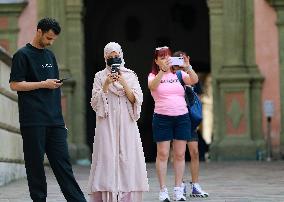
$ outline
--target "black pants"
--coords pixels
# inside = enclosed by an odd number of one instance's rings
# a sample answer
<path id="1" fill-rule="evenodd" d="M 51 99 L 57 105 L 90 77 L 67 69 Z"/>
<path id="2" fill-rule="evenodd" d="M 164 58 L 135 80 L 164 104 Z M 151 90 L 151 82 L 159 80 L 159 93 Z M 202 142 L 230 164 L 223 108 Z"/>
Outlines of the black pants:
<path id="1" fill-rule="evenodd" d="M 39 126 L 34 126 L 32 127 L 21 127 L 21 132 L 23 140 L 23 145 L 25 164 L 30 195 L 34 202 L 45 202 L 47 195 L 47 186 L 45 173 L 43 164 L 44 158 L 44 154 L 46 153 L 51 167 L 53 171 L 58 182 L 62 192 L 65 198 L 68 202 L 87 202 L 83 194 L 74 177 L 71 165 L 69 159 L 68 148 L 66 139 L 67 137 L 67 133 L 66 129 L 62 126 L 55 127 Z"/>

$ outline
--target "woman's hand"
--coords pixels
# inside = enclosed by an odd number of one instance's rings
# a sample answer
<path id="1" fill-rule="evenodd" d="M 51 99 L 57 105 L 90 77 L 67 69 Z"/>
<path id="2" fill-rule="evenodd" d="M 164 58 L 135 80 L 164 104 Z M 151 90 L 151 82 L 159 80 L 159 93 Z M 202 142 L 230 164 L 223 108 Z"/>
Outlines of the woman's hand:
<path id="1" fill-rule="evenodd" d="M 107 76 L 107 77 L 103 86 L 103 90 L 106 94 L 108 90 L 110 84 L 115 82 L 116 80 L 117 82 L 117 78 L 118 74 L 110 74 L 110 72 Z"/>
<path id="2" fill-rule="evenodd" d="M 189 66 L 191 66 L 190 63 L 190 57 L 185 55 L 181 55 L 181 58 L 182 56 L 184 60 L 184 64 L 179 67 L 181 67 L 185 70 L 183 71 L 187 71 Z"/>
<path id="3" fill-rule="evenodd" d="M 106 81 L 105 81 L 108 85 L 117 81 L 118 79 L 118 73 L 111 73 L 107 75 L 107 77 Z"/>
<path id="4" fill-rule="evenodd" d="M 158 59 L 157 58 L 156 63 L 159 67 L 161 71 L 162 70 L 163 72 L 167 72 L 170 68 L 171 64 L 170 66 L 170 61 L 169 57 L 167 58 L 162 59 Z"/>
<path id="5" fill-rule="evenodd" d="M 127 86 L 126 82 L 122 76 L 120 75 L 117 76 L 117 80 L 123 87 Z"/>
<path id="6" fill-rule="evenodd" d="M 122 76 L 123 75 L 118 75 L 117 80 L 123 87 L 126 94 L 126 96 L 131 103 L 133 104 L 135 101 L 135 97 L 132 91 L 127 84 L 125 80 Z"/>

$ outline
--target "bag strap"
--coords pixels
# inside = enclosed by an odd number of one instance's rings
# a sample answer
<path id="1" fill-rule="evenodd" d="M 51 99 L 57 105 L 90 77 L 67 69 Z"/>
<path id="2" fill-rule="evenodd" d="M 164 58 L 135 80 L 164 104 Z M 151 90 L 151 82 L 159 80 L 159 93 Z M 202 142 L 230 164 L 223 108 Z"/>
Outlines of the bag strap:
<path id="1" fill-rule="evenodd" d="M 177 73 L 176 74 L 179 80 L 179 81 L 184 88 L 184 86 L 185 84 L 182 78 L 182 74 L 180 70 L 179 70 L 175 72 Z"/>
<path id="2" fill-rule="evenodd" d="M 180 70 L 179 70 L 175 72 L 177 73 L 176 74 L 181 85 L 182 85 L 185 92 L 184 96 L 185 98 L 185 100 L 188 106 L 190 106 L 189 103 L 189 99 L 186 93 L 185 83 L 184 82 L 182 78 L 182 74 Z"/>
<path id="3" fill-rule="evenodd" d="M 190 93 L 190 95 L 194 95 L 195 93 L 193 89 L 193 87 L 190 87 L 186 88 L 185 84 L 182 78 L 182 74 L 180 70 L 176 71 L 176 74 L 179 80 L 179 81 L 183 87 L 185 91 L 185 98 L 187 105 L 187 106 L 191 106 L 193 104 L 189 104 L 191 103 L 190 99 L 191 100 L 188 95 L 187 93 Z"/>
<path id="4" fill-rule="evenodd" d="M 177 73 L 176 74 L 179 80 L 179 81 L 184 88 L 185 88 L 185 84 L 182 78 L 182 75 L 181 70 L 179 70 L 175 72 Z M 191 87 L 190 87 L 193 92 L 195 93 L 194 88 L 192 85 Z"/>

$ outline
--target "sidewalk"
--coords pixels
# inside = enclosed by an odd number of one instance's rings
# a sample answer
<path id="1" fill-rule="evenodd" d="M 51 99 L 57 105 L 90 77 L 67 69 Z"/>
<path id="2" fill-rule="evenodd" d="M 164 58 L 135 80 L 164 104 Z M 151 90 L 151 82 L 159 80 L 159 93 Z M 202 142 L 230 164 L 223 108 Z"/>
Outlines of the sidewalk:
<path id="1" fill-rule="evenodd" d="M 200 181 L 203 188 L 210 194 L 209 198 L 188 198 L 187 201 L 201 202 L 199 201 L 222 202 L 284 202 L 284 161 L 280 161 L 278 162 L 217 162 L 201 163 L 200 176 Z M 0 187 L 0 202 L 31 202 L 29 195 L 26 178 L 9 184 L 3 187 Z M 155 166 L 152 162 L 147 167 L 150 187 L 150 191 L 144 195 L 144 202 L 153 202 L 158 201 L 158 195 L 159 185 L 156 177 Z M 59 187 L 51 170 L 47 167 L 48 198 L 47 199 L 48 202 L 61 202 L 65 201 Z M 74 166 L 74 170 L 76 177 L 87 198 L 87 183 L 89 172 L 89 167 L 84 167 Z M 168 187 L 171 195 L 172 195 L 173 179 L 173 170 L 170 164 L 168 172 Z M 190 179 L 188 170 L 185 171 L 185 178 L 188 182 Z"/>

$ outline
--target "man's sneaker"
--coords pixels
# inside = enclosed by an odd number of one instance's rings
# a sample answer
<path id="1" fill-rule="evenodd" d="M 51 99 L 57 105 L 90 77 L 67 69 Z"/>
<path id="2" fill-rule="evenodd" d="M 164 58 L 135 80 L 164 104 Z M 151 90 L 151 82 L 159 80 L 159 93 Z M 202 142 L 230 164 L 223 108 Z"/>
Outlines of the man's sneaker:
<path id="1" fill-rule="evenodd" d="M 186 196 L 187 190 L 187 186 L 185 182 L 183 181 L 181 185 L 181 186 L 183 190 L 183 195 Z"/>
<path id="2" fill-rule="evenodd" d="M 170 202 L 170 198 L 168 194 L 168 191 L 166 187 L 164 187 L 160 190 L 159 195 L 159 200 L 162 202 Z"/>
<path id="3" fill-rule="evenodd" d="M 186 197 L 182 194 L 184 193 L 183 187 L 174 187 L 173 200 L 176 201 L 186 201 Z"/>
<path id="4" fill-rule="evenodd" d="M 201 186 L 197 183 L 191 183 L 191 192 L 190 196 L 193 197 L 208 197 L 209 195 L 209 194 L 202 190 Z"/>

